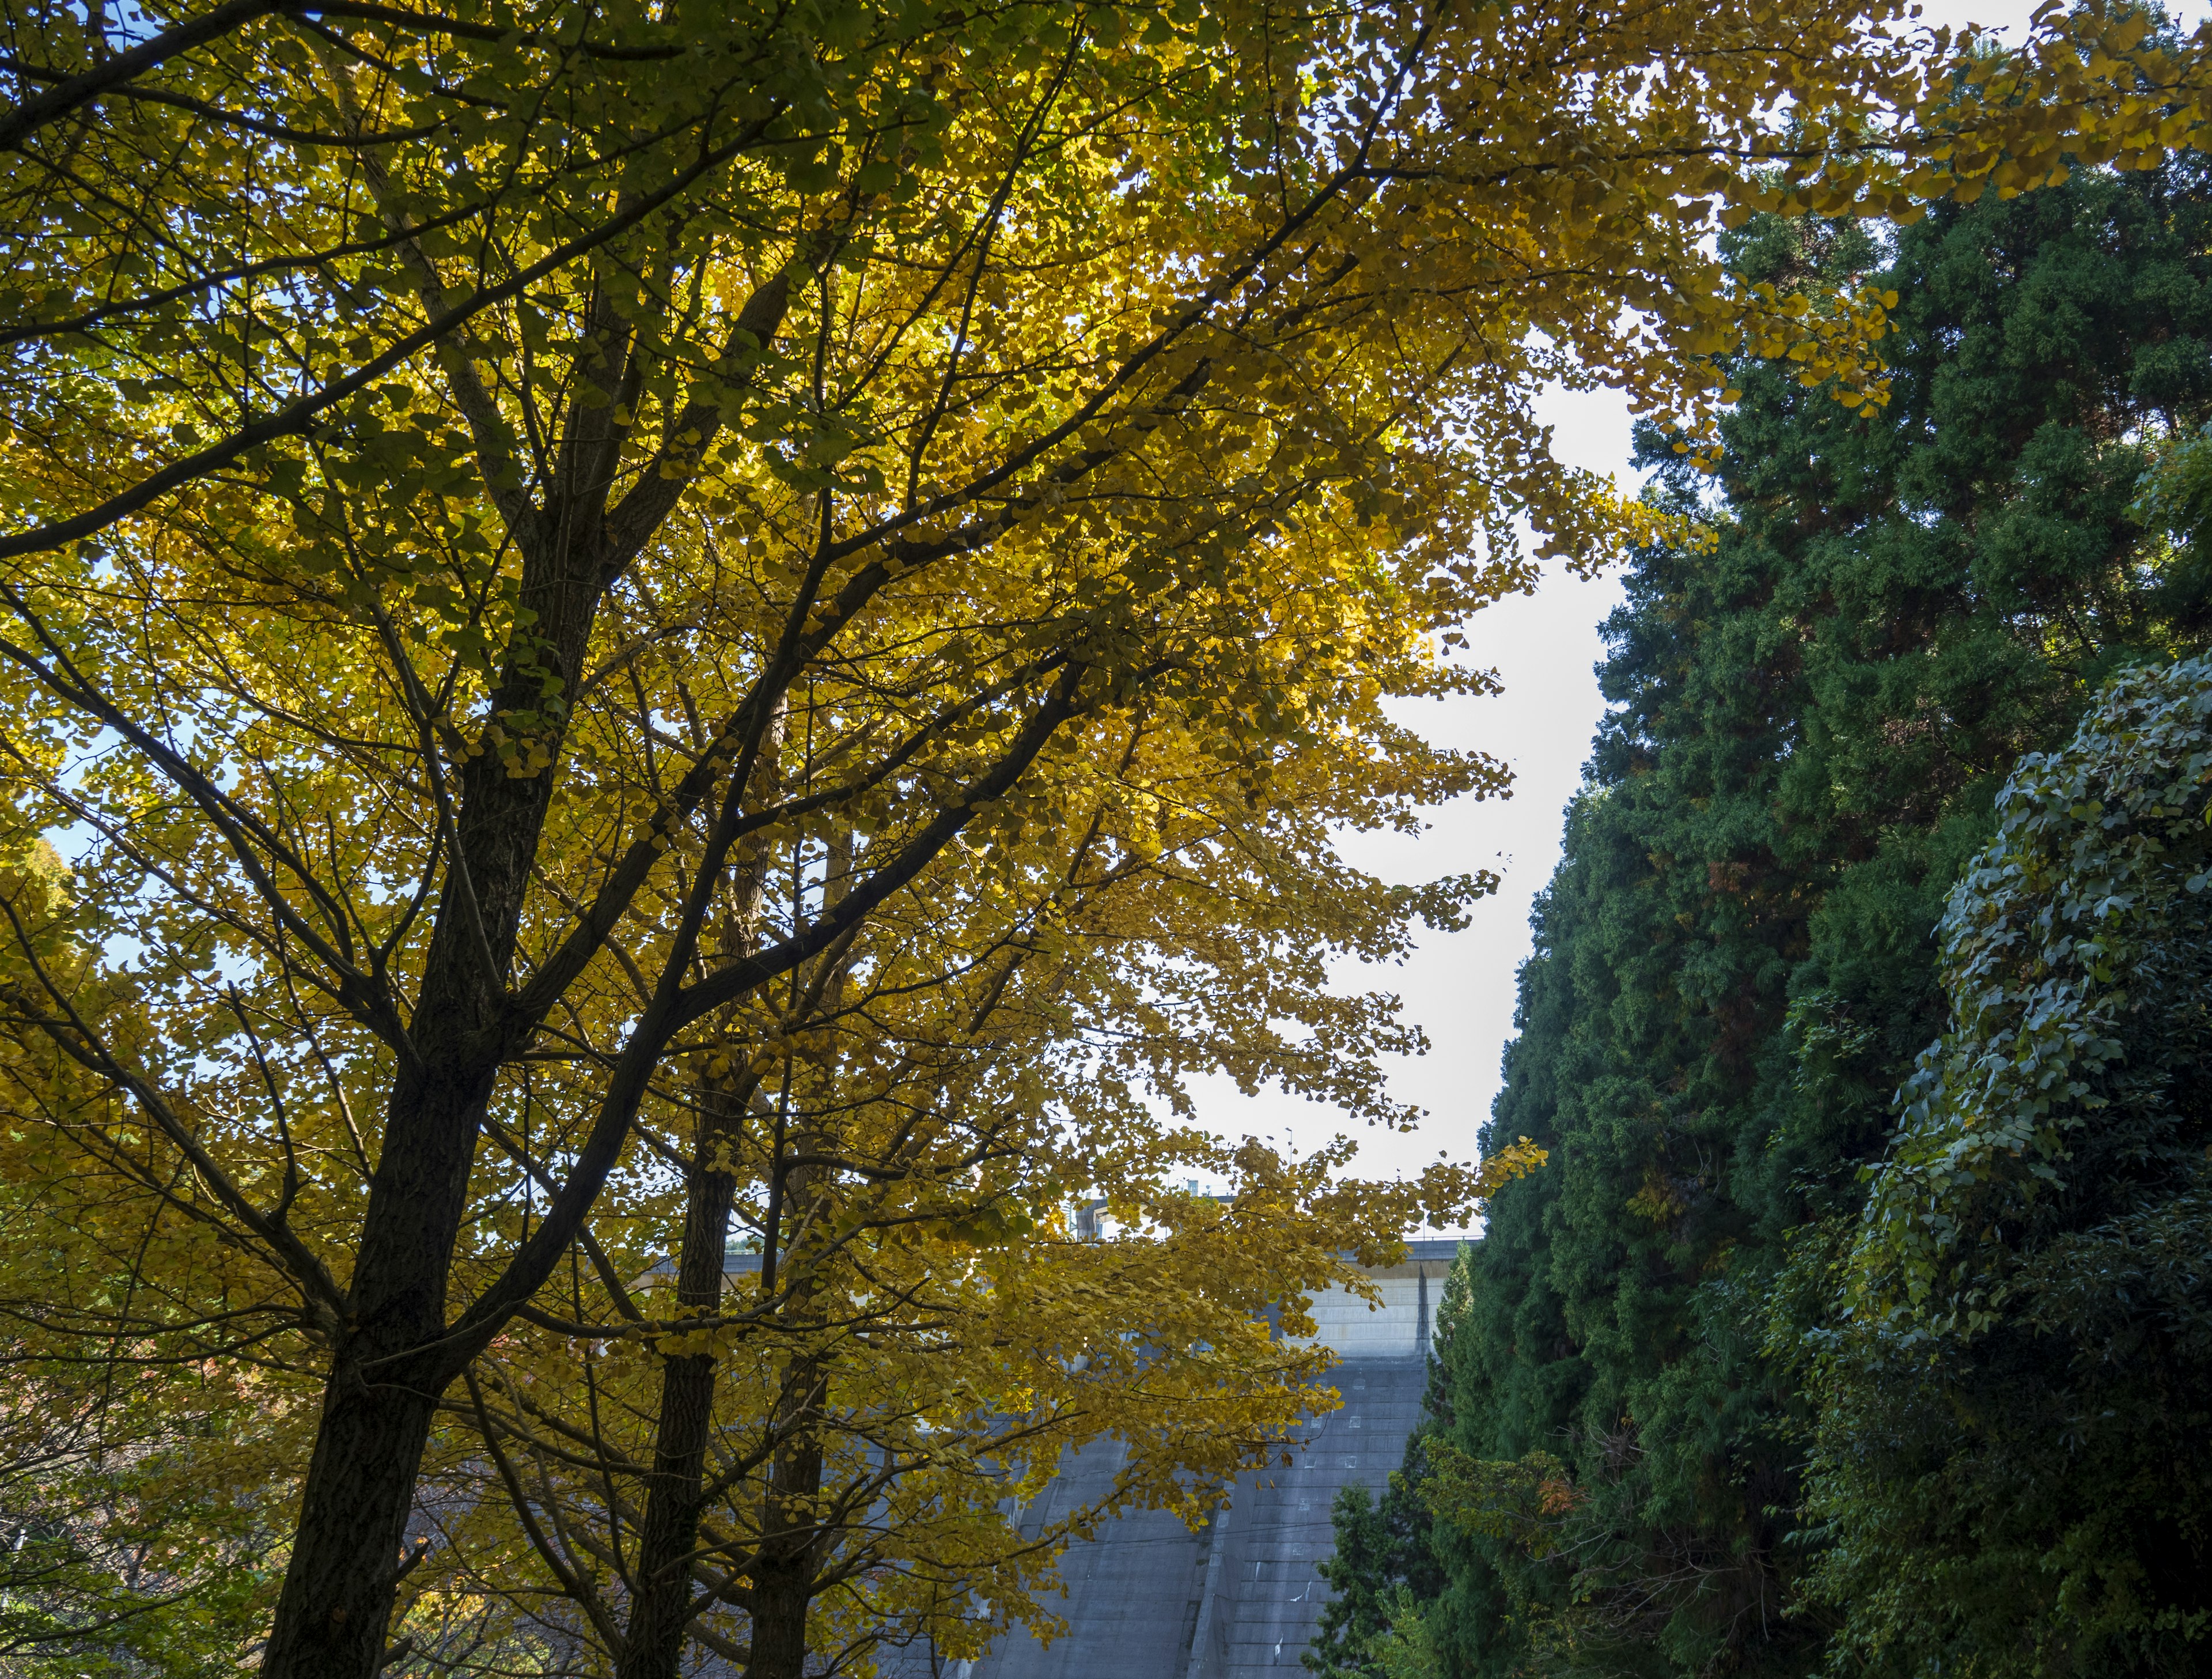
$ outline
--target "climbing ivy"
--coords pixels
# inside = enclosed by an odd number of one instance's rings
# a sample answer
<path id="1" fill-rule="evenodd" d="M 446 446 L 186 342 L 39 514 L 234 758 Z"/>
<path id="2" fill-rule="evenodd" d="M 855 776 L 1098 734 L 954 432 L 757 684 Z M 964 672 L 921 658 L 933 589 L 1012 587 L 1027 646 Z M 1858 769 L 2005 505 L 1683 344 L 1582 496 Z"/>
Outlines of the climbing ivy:
<path id="1" fill-rule="evenodd" d="M 1998 801 L 1999 832 L 1954 890 L 1942 924 L 1941 966 L 1952 1020 L 1906 1083 L 1894 1146 L 1873 1174 L 1863 1220 L 1814 1288 L 1826 1311 L 1778 1350 L 1801 1354 L 1816 1403 L 1808 1512 L 1824 1536 L 1810 1591 L 1842 1616 L 1844 1654 L 1859 1670 L 1990 1674 L 2197 1673 L 2212 1648 L 2212 1108 L 2201 1081 L 2212 1032 L 2212 662 L 2202 658 L 2116 678 L 2065 748 L 2026 757 Z"/>

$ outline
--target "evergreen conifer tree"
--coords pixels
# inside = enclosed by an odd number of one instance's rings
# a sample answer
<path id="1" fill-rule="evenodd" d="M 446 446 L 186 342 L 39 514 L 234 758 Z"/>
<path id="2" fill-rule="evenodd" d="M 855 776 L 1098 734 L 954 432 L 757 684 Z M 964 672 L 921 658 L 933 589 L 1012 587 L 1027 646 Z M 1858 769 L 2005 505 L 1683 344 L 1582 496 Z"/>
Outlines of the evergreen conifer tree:
<path id="1" fill-rule="evenodd" d="M 1771 1318 L 1819 1311 L 1788 1265 L 1807 1228 L 1850 1224 L 1893 1127 L 1889 1098 L 1946 1019 L 1932 935 L 1959 873 L 1990 834 L 1996 794 L 2021 754 L 2063 742 L 2106 676 L 2199 647 L 2211 626 L 2203 548 L 2169 533 L 2192 490 L 2170 472 L 2166 502 L 2143 494 L 2146 472 L 2212 414 L 2212 190 L 2195 161 L 2138 174 L 2081 171 L 2061 187 L 1942 210 L 1882 243 L 1851 225 L 1757 221 L 1735 234 L 1732 257 L 1749 281 L 1873 277 L 1899 295 L 1892 405 L 1876 418 L 1850 415 L 1781 366 L 1746 365 L 1719 479 L 1713 552 L 1659 548 L 1635 555 L 1601 677 L 1610 705 L 1536 927 L 1487 1146 L 1526 1135 L 1552 1152 L 1552 1166 L 1502 1194 L 1463 1262 L 1464 1308 L 1443 1346 L 1426 1430 L 1433 1475 L 1407 1495 L 1442 1511 L 1426 1540 L 1444 1582 L 1423 1615 L 1452 1673 L 1805 1673 L 1820 1665 L 1838 1609 L 1798 1590 L 1822 1536 L 1801 1522 L 1808 1406 L 1801 1369 L 1766 1351 Z M 1641 439 L 1661 496 L 1680 508 L 1711 495 L 1655 430 Z"/>

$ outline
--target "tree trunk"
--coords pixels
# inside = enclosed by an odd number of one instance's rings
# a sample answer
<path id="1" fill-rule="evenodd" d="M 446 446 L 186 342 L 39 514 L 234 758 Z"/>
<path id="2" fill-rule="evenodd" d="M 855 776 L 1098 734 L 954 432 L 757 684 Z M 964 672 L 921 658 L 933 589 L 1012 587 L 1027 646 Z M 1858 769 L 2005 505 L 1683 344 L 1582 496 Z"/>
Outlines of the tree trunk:
<path id="1" fill-rule="evenodd" d="M 373 1679 L 381 1664 L 412 1497 L 437 1400 L 451 1378 L 437 1348 L 444 1331 L 452 1255 L 465 1204 L 466 1181 L 492 1080 L 489 1069 L 464 1082 L 430 1083 L 404 1076 L 395 1088 L 349 1295 L 345 1337 L 333 1359 L 283 1592 L 260 1670 L 262 1679 Z"/>
<path id="2" fill-rule="evenodd" d="M 812 1593 L 814 1567 L 811 1554 L 757 1566 L 753 1572 L 754 1614 L 746 1679 L 802 1679 L 807 1652 L 806 1621 Z"/>
<path id="3" fill-rule="evenodd" d="M 716 1358 L 709 1354 L 665 1361 L 653 1471 L 638 1545 L 631 1612 L 617 1679 L 678 1679 L 691 1605 L 690 1559 L 699 1525 L 703 1471 L 716 1384 Z M 732 1099 L 726 1090 L 702 1089 L 701 1144 L 689 1188 L 676 1293 L 680 1308 L 713 1312 L 722 1301 L 727 1228 L 736 1182 L 733 1173 L 705 1170 L 718 1141 L 734 1138 L 735 1124 L 716 1124 L 715 1104 Z"/>
<path id="4" fill-rule="evenodd" d="M 277 1615 L 259 1670 L 262 1675 L 374 1676 L 380 1664 L 416 1476 L 434 1407 L 434 1396 L 335 1378 L 328 1390 Z"/>
<path id="5" fill-rule="evenodd" d="M 745 1679 L 802 1679 L 807 1652 L 807 1617 L 819 1566 L 822 1535 L 814 1501 L 820 1489 L 823 1458 L 813 1422 L 827 1388 L 826 1372 L 810 1356 L 795 1360 L 784 1382 L 787 1404 L 779 1408 L 795 1431 L 789 1445 L 778 1454 L 764 1504 L 759 1554 L 750 1573 L 753 1597 L 750 1646 Z"/>
<path id="6" fill-rule="evenodd" d="M 769 1424 L 779 1443 L 763 1500 L 759 1541 L 750 1575 L 753 1597 L 748 1679 L 801 1679 L 807 1652 L 806 1622 L 825 1538 L 815 1500 L 821 1488 L 823 1458 L 818 1425 L 828 1384 L 828 1367 L 816 1353 L 801 1352 L 786 1368 Z M 771 1195 L 769 1233 L 773 1242 L 783 1202 L 801 1210 L 792 1220 L 794 1230 L 803 1227 L 817 1175 L 816 1167 L 791 1168 L 784 1196 Z M 784 1320 L 794 1325 L 807 1319 L 814 1288 L 804 1281 L 793 1290 L 783 1311 Z M 821 1146 L 809 1127 L 793 1140 L 795 1153 L 805 1156 Z M 764 1260 L 763 1285 L 774 1287 L 768 1268 L 778 1257 L 772 1250 Z M 797 1256 L 785 1253 L 787 1265 Z"/>
<path id="7" fill-rule="evenodd" d="M 481 1128 L 499 1066 L 498 1027 L 530 868 L 550 800 L 550 776 L 506 778 L 487 754 L 469 764 L 459 833 L 478 908 L 475 926 L 458 910 L 456 883 L 448 873 L 410 1031 L 416 1059 L 395 1077 L 341 1326 L 280 1600 L 259 1669 L 260 1679 L 375 1679 L 382 1664 L 411 1500 L 437 1402 L 458 1371 L 444 1350 L 451 1270 Z"/>

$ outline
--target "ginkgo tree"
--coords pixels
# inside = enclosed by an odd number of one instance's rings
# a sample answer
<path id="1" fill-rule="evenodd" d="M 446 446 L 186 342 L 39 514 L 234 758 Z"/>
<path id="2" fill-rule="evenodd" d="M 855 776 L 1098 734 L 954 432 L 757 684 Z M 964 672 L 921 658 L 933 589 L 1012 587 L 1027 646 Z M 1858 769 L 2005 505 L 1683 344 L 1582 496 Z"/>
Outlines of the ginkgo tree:
<path id="1" fill-rule="evenodd" d="M 1322 1285 L 1359 1281 L 1345 1254 L 1382 1255 L 1409 1221 L 1489 1189 L 1537 1157 L 1508 1150 L 1472 1183 L 1448 1166 L 1403 1184 L 1343 1182 L 1341 1144 L 1299 1161 L 1251 1141 L 1234 1148 L 1148 1106 L 1140 1091 L 1177 1103 L 1187 1074 L 1219 1064 L 1400 1125 L 1363 1052 L 1410 1041 L 1377 999 L 1331 995 L 1323 951 L 1388 956 L 1417 911 L 1449 922 L 1485 878 L 1408 894 L 1360 877 L 1334 857 L 1334 821 L 1495 781 L 1495 769 L 1404 743 L 1380 771 L 1367 755 L 1389 733 L 1375 680 L 1340 699 L 1342 725 L 1280 757 L 1265 798 L 1223 776 L 1177 709 L 1138 708 L 1033 776 L 1027 811 L 1004 801 L 851 941 L 799 968 L 700 1039 L 639 1122 L 681 1184 L 680 1207 L 636 1195 L 595 1227 L 632 1261 L 577 1276 L 560 1318 L 533 1310 L 481 1360 L 457 1408 L 482 1438 L 449 1430 L 432 1506 L 469 1512 L 421 1576 L 410 1625 L 453 1626 L 455 1596 L 566 1597 L 578 1609 L 568 1627 L 624 1675 L 675 1674 L 686 1634 L 765 1675 L 836 1670 L 882 1645 L 923 1639 L 960 1655 L 1008 1619 L 1049 1625 L 1036 1594 L 1060 1545 L 1128 1502 L 1200 1509 L 1209 1487 L 1273 1457 L 1318 1391 L 1328 1354 L 1274 1339 L 1270 1324 Z M 816 871 L 761 843 L 738 873 L 742 939 L 834 904 L 855 871 L 857 841 L 832 830 Z M 1130 1453 L 1109 1500 L 1018 1527 L 1006 1506 L 1033 1494 L 1064 1452 L 1115 1433 Z M 1099 1196 L 1138 1234 L 1105 1244 L 1072 1240 L 1068 1197 Z M 732 1212 L 758 1268 L 725 1287 Z M 1193 1168 L 1231 1186 L 1225 1205 L 1170 1187 Z M 794 709 L 782 755 L 827 727 Z M 632 1287 L 659 1238 L 673 1260 Z"/>
<path id="2" fill-rule="evenodd" d="M 1215 775 L 1262 802 L 1300 739 L 1348 727 L 1344 697 L 1379 668 L 1402 691 L 1423 642 L 1528 575 L 1512 532 L 1526 518 L 1546 552 L 1587 557 L 1649 529 L 1643 512 L 1553 463 L 1528 402 L 1553 376 L 1609 379 L 1679 414 L 1685 452 L 1704 447 L 1713 356 L 1749 341 L 1857 405 L 1880 401 L 1878 298 L 1819 306 L 1730 287 L 1704 235 L 1751 207 L 1897 212 L 1916 194 L 2020 191 L 2079 156 L 2139 158 L 2203 131 L 2204 56 L 2147 44 L 2139 17 L 2100 7 L 2051 18 L 2024 52 L 1993 56 L 1903 27 L 1891 5 L 968 4 L 411 5 L 231 0 L 198 12 L 40 7 L 9 13 L 0 218 L 8 241 L 0 704 L 15 845 L 61 849 L 67 889 L 18 894 L 6 996 L 24 1122 L 149 1214 L 173 1287 L 89 1293 L 76 1306 L 117 1350 L 179 1335 L 228 1360 L 295 1337 L 322 1371 L 264 1674 L 373 1674 L 383 1664 L 419 1472 L 441 1403 L 573 1265 L 613 1263 L 594 1218 L 657 1185 L 641 1128 L 670 1064 L 897 904 L 987 814 L 1029 810 L 1051 755 L 1171 706 Z M 744 936 L 746 859 L 773 840 L 815 875 L 849 851 L 834 901 Z M 766 772 L 811 688 L 838 690 L 800 782 Z M 558 1091 L 551 1133 L 502 1139 L 542 1085 Z M 486 1210 L 528 1180 L 512 1233 Z"/>

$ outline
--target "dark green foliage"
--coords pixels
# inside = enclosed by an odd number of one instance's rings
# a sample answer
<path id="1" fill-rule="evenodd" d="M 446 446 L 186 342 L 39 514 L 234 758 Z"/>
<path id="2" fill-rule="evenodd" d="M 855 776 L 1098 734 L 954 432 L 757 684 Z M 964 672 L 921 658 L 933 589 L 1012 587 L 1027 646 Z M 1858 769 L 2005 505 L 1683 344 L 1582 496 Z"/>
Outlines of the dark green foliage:
<path id="1" fill-rule="evenodd" d="M 2169 473 L 2166 504 L 2142 496 L 2146 469 L 2212 412 L 2212 195 L 2196 161 L 2140 176 L 2080 173 L 2062 189 L 1938 211 L 1897 235 L 1881 280 L 1899 293 L 1892 405 L 1861 420 L 1779 366 L 1746 367 L 1720 484 L 1717 551 L 1637 555 L 1602 678 L 1612 707 L 1567 825 L 1565 858 L 1534 915 L 1536 941 L 1486 1147 L 1525 1135 L 1553 1151 L 1549 1167 L 1502 1193 L 1465 1263 L 1464 1305 L 1443 1347 L 1431 1428 L 1469 1460 L 1563 1459 L 1577 1492 L 1572 1516 L 1540 1550 L 1438 1520 L 1431 1542 L 1448 1579 L 1425 1618 L 1452 1672 L 1803 1673 L 1821 1666 L 1846 1603 L 1811 1600 L 1800 1588 L 1823 1542 L 1801 1517 L 1810 1408 L 1801 1371 L 1765 1350 L 1776 1312 L 1785 1338 L 1819 1317 L 1818 1287 L 1789 1263 L 1857 1219 L 1863 1173 L 1892 1135 L 1890 1097 L 1947 1018 L 1932 938 L 1951 885 L 1991 832 L 1994 797 L 2021 754 L 2061 743 L 2109 672 L 2200 646 L 2212 626 L 2197 544 L 2166 537 L 2191 489 Z M 1734 256 L 1753 278 L 1848 277 L 1880 256 L 1863 233 L 1767 222 L 1744 229 Z M 1702 489 L 1652 437 L 1663 495 L 1685 501 Z"/>
<path id="2" fill-rule="evenodd" d="M 1430 1521 L 1415 1489 L 1425 1471 L 1424 1437 L 1418 1431 L 1407 1443 L 1403 1469 L 1393 1477 L 1379 1501 L 1357 1482 L 1341 1488 L 1331 1507 L 1336 1549 L 1320 1568 L 1332 1592 L 1312 1648 L 1300 1657 L 1307 1670 L 1327 1679 L 1383 1679 L 1387 1670 L 1377 1657 L 1376 1643 L 1391 1631 L 1392 1609 L 1401 1591 L 1422 1602 L 1435 1598 L 1444 1581 L 1428 1542 Z"/>
<path id="3" fill-rule="evenodd" d="M 1781 1351 L 1805 1354 L 1818 1408 L 1808 1504 L 1826 1537 L 1810 1589 L 1844 1615 L 1844 1650 L 1858 1671 L 1999 1675 L 2191 1674 L 2212 1667 L 2212 1102 L 2202 1079 L 2212 1035 L 2212 664 L 2198 659 L 2118 680 L 2063 751 L 2025 759 L 1999 803 L 2000 835 L 1954 892 L 1943 922 L 1942 962 L 1953 1023 L 1912 1077 L 1897 1141 L 1873 1180 L 1866 1215 L 1839 1264 L 1805 1282 L 1826 1308 L 1813 1332 L 1784 1338 Z"/>

